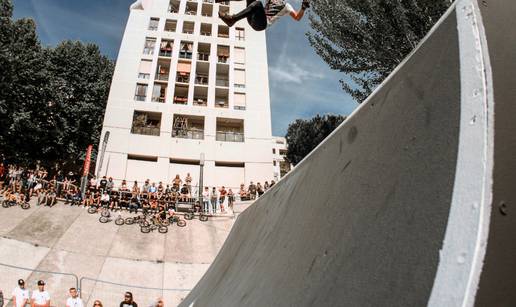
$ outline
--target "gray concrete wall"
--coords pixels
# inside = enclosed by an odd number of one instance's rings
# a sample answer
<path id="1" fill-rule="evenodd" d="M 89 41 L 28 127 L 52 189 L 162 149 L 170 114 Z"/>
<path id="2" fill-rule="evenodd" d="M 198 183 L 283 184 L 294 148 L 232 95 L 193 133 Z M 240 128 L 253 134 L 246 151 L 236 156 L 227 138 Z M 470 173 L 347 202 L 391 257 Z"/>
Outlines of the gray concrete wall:
<path id="1" fill-rule="evenodd" d="M 516 306 L 514 295 L 508 292 L 515 287 L 515 218 L 511 211 L 515 170 L 514 159 L 516 139 L 514 125 L 515 70 L 515 30 L 516 2 L 509 0 L 458 0 L 419 46 L 391 75 L 359 109 L 272 190 L 240 216 L 217 258 L 203 278 L 180 306 L 474 306 Z M 505 200 L 507 210 L 501 215 L 498 205 Z"/>

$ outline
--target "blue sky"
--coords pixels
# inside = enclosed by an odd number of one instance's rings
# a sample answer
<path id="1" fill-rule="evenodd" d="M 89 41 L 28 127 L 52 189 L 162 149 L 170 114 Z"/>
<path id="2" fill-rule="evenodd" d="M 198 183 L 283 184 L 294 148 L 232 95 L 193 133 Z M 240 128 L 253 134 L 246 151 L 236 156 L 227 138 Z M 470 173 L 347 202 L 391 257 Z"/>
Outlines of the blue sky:
<path id="1" fill-rule="evenodd" d="M 267 42 L 269 58 L 269 71 L 273 135 L 284 136 L 289 123 L 298 118 L 309 118 L 317 114 L 350 114 L 358 105 L 341 89 L 339 81 L 345 75 L 331 70 L 315 53 L 305 35 L 309 28 L 308 18 L 304 18 L 300 23 L 288 18 L 284 18 L 267 31 Z M 111 58 L 116 59 L 125 26 L 129 12 L 128 8 L 134 0 L 13 0 L 15 8 L 14 18 L 30 17 L 36 20 L 40 40 L 46 45 L 55 45 L 65 39 L 78 40 L 95 43 L 100 46 L 102 52 Z M 296 9 L 299 8 L 300 0 L 290 0 Z"/>

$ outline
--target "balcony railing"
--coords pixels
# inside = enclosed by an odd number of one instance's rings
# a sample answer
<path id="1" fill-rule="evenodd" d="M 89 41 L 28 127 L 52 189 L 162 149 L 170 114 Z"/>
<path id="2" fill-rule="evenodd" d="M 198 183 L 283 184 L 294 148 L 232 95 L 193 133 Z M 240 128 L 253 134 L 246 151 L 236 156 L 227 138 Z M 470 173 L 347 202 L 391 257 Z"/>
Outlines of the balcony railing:
<path id="1" fill-rule="evenodd" d="M 156 77 L 157 80 L 166 81 L 168 81 L 169 77 L 169 74 L 167 73 L 165 74 L 157 74 Z"/>
<path id="2" fill-rule="evenodd" d="M 146 97 L 147 96 L 141 95 L 135 95 L 135 100 L 138 101 L 145 101 Z"/>
<path id="3" fill-rule="evenodd" d="M 202 140 L 204 139 L 204 130 L 198 129 L 189 129 L 185 130 L 173 130 L 172 137 L 187 139 Z"/>
<path id="4" fill-rule="evenodd" d="M 229 80 L 225 79 L 217 79 L 216 82 L 216 86 L 223 87 L 229 87 Z"/>
<path id="5" fill-rule="evenodd" d="M 229 61 L 229 57 L 225 56 L 218 56 L 218 62 L 223 64 L 227 64 Z"/>
<path id="6" fill-rule="evenodd" d="M 194 53 L 190 52 L 181 51 L 179 54 L 179 58 L 190 59 L 192 59 L 192 54 Z"/>
<path id="7" fill-rule="evenodd" d="M 159 56 L 166 57 L 171 57 L 172 55 L 172 50 L 167 50 L 161 49 L 159 53 Z"/>
<path id="8" fill-rule="evenodd" d="M 226 99 L 222 99 L 216 98 L 215 107 L 220 108 L 228 108 L 229 106 L 228 101 Z"/>
<path id="9" fill-rule="evenodd" d="M 166 98 L 161 96 L 159 97 L 152 97 L 152 102 L 155 102 L 164 103 Z"/>
<path id="10" fill-rule="evenodd" d="M 217 131 L 216 134 L 216 139 L 217 141 L 228 142 L 244 142 L 244 135 L 243 133 L 233 132 Z"/>
<path id="11" fill-rule="evenodd" d="M 143 79 L 148 79 L 150 78 L 150 74 L 146 73 L 139 73 L 138 76 L 138 78 Z"/>
<path id="12" fill-rule="evenodd" d="M 200 61 L 209 61 L 210 54 L 208 53 L 198 53 L 198 58 L 196 58 Z"/>
<path id="13" fill-rule="evenodd" d="M 131 130 L 131 133 L 134 134 L 146 135 L 153 136 L 159 136 L 160 134 L 160 128 L 158 127 L 137 127 L 133 126 Z"/>
<path id="14" fill-rule="evenodd" d="M 208 76 L 200 75 L 198 75 L 195 80 L 195 84 L 202 85 L 208 85 Z"/>
<path id="15" fill-rule="evenodd" d="M 176 78 L 176 82 L 183 83 L 189 83 L 190 77 L 189 75 L 178 75 Z"/>
<path id="16" fill-rule="evenodd" d="M 188 98 L 183 96 L 176 96 L 175 98 L 174 96 L 174 101 L 172 101 L 176 104 L 187 104 Z"/>
<path id="17" fill-rule="evenodd" d="M 194 97 L 193 101 L 193 105 L 196 106 L 207 106 L 207 97 Z"/>

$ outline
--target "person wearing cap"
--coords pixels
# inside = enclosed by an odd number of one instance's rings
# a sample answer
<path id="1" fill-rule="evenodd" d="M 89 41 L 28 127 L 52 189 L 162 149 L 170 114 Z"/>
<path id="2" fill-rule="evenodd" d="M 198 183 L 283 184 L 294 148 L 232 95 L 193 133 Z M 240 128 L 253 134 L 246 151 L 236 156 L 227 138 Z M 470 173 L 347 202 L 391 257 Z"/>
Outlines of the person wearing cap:
<path id="1" fill-rule="evenodd" d="M 26 305 L 29 299 L 29 292 L 25 287 L 25 283 L 23 279 L 19 279 L 18 282 L 18 286 L 13 290 L 12 295 L 12 306 L 17 307 L 21 307 Z"/>
<path id="2" fill-rule="evenodd" d="M 50 296 L 48 292 L 44 289 L 46 283 L 42 280 L 37 281 L 38 289 L 33 291 L 32 296 L 32 298 L 31 307 L 50 307 Z"/>
<path id="3" fill-rule="evenodd" d="M 66 307 L 84 307 L 83 303 L 81 299 L 78 295 L 77 289 L 72 287 L 72 288 L 69 289 L 70 297 L 67 299 L 66 303 Z"/>

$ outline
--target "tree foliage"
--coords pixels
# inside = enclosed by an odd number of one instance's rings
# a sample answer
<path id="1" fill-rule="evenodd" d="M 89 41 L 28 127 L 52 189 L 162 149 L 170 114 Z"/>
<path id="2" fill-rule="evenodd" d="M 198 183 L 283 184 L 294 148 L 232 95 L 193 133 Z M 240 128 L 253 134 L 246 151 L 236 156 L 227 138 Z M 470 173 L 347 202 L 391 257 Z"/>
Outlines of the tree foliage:
<path id="1" fill-rule="evenodd" d="M 346 117 L 335 115 L 325 115 L 323 116 L 318 115 L 308 120 L 298 119 L 289 125 L 286 137 L 288 148 L 286 157 L 288 161 L 295 165 L 299 163 L 304 158 L 346 119 Z"/>
<path id="2" fill-rule="evenodd" d="M 10 0 L 0 0 L 0 68 L 0 154 L 10 162 L 27 165 L 38 162 L 48 166 L 75 164 L 88 144 L 98 144 L 102 122 L 114 66 L 113 62 L 101 55 L 97 45 L 66 41 L 54 48 L 43 48 L 39 42 L 34 21 L 29 19 L 12 20 L 12 5 Z"/>
<path id="3" fill-rule="evenodd" d="M 313 12 L 309 17 L 313 31 L 306 34 L 309 40 L 319 56 L 333 69 L 345 73 L 351 80 L 340 80 L 344 90 L 348 93 L 359 103 L 366 99 L 374 88 L 381 83 L 384 79 L 415 47 L 451 4 L 451 0 L 317 0 L 312 3 Z"/>

